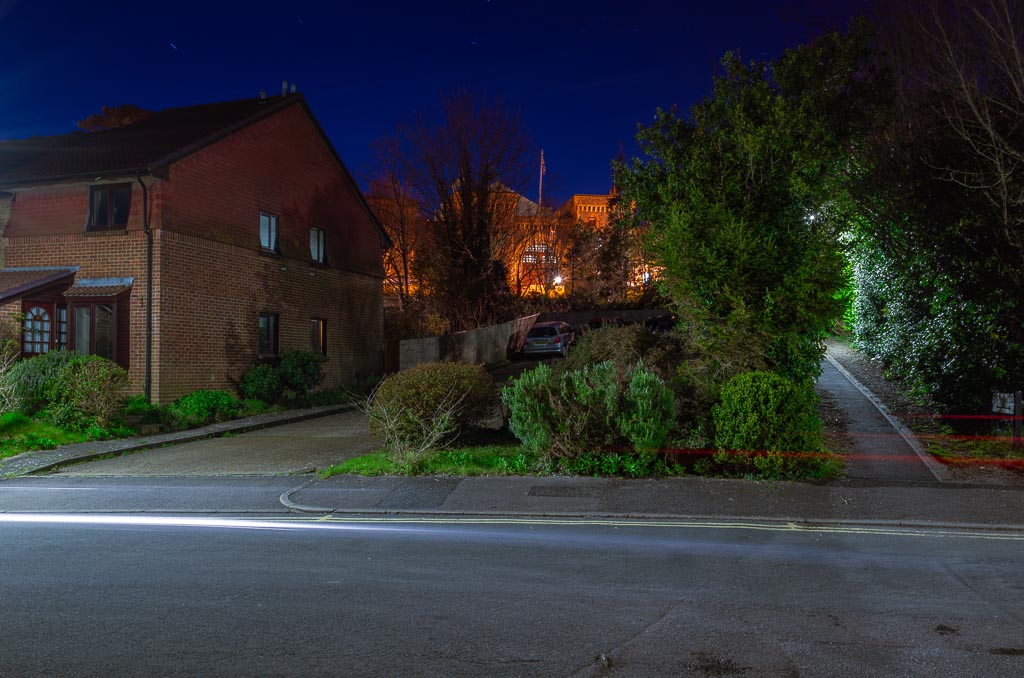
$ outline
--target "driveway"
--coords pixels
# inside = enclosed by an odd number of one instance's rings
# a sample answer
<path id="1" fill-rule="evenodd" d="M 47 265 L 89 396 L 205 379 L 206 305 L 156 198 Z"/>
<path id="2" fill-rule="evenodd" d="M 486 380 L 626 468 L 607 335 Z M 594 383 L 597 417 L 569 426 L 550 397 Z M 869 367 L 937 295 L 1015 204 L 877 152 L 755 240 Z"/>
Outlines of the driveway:
<path id="1" fill-rule="evenodd" d="M 357 410 L 259 430 L 234 436 L 227 436 L 143 451 L 114 458 L 68 466 L 61 470 L 61 475 L 96 476 L 111 475 L 176 476 L 283 475 L 308 472 L 315 468 L 323 468 L 372 451 L 378 444 L 369 436 L 367 418 Z"/>

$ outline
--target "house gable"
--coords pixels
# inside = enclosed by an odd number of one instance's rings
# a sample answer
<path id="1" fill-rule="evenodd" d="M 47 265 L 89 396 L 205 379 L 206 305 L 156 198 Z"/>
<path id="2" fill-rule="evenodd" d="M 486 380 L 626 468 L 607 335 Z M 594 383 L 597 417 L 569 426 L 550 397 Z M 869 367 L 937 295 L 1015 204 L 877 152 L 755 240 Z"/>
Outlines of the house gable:
<path id="1" fill-rule="evenodd" d="M 260 250 L 260 212 L 276 217 L 280 257 L 311 263 L 310 228 L 326 230 L 327 265 L 375 276 L 381 276 L 382 230 L 352 179 L 323 136 L 305 105 L 291 105 L 173 163 L 168 167 L 168 179 L 163 186 L 163 228 L 249 249 Z"/>

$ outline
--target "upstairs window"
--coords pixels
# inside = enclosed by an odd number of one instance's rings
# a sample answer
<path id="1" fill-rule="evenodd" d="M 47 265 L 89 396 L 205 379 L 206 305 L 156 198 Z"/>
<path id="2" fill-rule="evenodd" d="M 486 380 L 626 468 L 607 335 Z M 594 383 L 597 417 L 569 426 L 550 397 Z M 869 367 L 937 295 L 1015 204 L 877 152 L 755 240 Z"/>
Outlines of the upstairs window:
<path id="1" fill-rule="evenodd" d="M 258 328 L 258 351 L 260 356 L 276 356 L 278 353 L 278 315 L 270 313 L 262 313 L 259 315 Z"/>
<path id="2" fill-rule="evenodd" d="M 278 216 L 260 211 L 259 215 L 261 248 L 265 251 L 279 253 L 278 230 Z"/>
<path id="3" fill-rule="evenodd" d="M 310 229 L 310 245 L 311 257 L 314 262 L 323 264 L 326 263 L 325 244 L 326 246 L 326 234 L 324 230 L 315 227 Z"/>
<path id="4" fill-rule="evenodd" d="M 112 185 L 94 186 L 90 188 L 90 209 L 88 225 L 88 231 L 99 231 L 117 229 L 123 229 L 127 227 L 131 198 L 131 184 L 113 184 Z"/>

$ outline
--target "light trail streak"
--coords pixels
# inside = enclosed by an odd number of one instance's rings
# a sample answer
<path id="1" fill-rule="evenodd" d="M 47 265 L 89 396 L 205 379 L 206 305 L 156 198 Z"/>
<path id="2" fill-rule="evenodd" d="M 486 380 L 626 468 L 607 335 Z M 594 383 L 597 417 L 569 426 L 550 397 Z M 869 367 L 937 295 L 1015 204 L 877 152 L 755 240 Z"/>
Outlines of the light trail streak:
<path id="1" fill-rule="evenodd" d="M 220 518 L 170 516 L 138 516 L 66 514 L 9 513 L 0 515 L 0 524 L 33 524 L 212 528 L 277 531 L 292 530 L 380 531 L 430 533 L 440 534 L 462 532 L 459 528 L 467 526 L 589 527 L 636 528 L 656 530 L 679 529 L 765 531 L 776 532 L 909 537 L 922 538 L 960 538 L 1008 541 L 1024 541 L 1024 534 L 1017 530 L 985 530 L 981 528 L 828 524 L 759 521 L 755 519 L 730 521 L 714 520 L 643 520 L 625 519 L 478 517 L 411 517 L 323 516 L 319 518 L 270 519 Z"/>

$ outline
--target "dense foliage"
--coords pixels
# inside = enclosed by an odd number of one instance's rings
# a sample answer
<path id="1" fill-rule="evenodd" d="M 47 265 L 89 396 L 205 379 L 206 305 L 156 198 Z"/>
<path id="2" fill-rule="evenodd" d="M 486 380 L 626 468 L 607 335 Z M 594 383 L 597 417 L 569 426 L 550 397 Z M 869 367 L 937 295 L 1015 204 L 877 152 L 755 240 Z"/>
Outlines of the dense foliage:
<path id="1" fill-rule="evenodd" d="M 209 423 L 229 420 L 238 416 L 242 409 L 242 403 L 228 392 L 220 390 L 198 390 L 180 398 L 166 408 L 166 417 L 174 423 L 173 428 L 191 428 L 205 425 Z"/>
<path id="2" fill-rule="evenodd" d="M 822 448 L 821 425 L 817 411 L 817 398 L 810 383 L 796 383 L 770 372 L 750 372 L 733 377 L 722 389 L 720 402 L 713 407 L 716 447 L 721 450 L 738 450 L 758 452 L 817 452 Z"/>
<path id="3" fill-rule="evenodd" d="M 69 431 L 83 431 L 93 428 L 106 428 L 116 419 L 123 405 L 124 393 L 128 383 L 127 371 L 105 358 L 64 351 L 52 351 L 14 364 L 2 378 L 11 387 L 14 402 L 22 413 L 42 417 Z"/>
<path id="4" fill-rule="evenodd" d="M 306 397 L 318 386 L 322 383 L 325 377 L 322 368 L 322 357 L 310 351 L 294 350 L 283 353 L 278 368 L 281 383 L 289 399 L 301 399 Z"/>
<path id="5" fill-rule="evenodd" d="M 120 411 L 124 401 L 128 380 L 127 371 L 111 361 L 98 356 L 88 355 L 75 357 L 66 364 L 59 374 L 59 378 L 51 389 L 52 396 L 50 406 L 56 412 L 80 414 L 84 417 L 82 424 L 94 422 L 103 428 L 113 421 Z"/>
<path id="6" fill-rule="evenodd" d="M 832 192 L 853 124 L 850 102 L 857 85 L 856 69 L 865 41 L 859 33 L 852 37 L 828 36 L 809 46 L 789 51 L 776 64 L 744 63 L 738 56 L 726 55 L 710 96 L 693 107 L 688 118 L 681 118 L 675 110 L 658 112 L 652 125 L 641 128 L 638 138 L 646 157 L 617 167 L 616 180 L 623 190 L 623 204 L 633 206 L 636 224 L 650 228 L 650 245 L 663 269 L 663 286 L 708 363 L 719 361 L 723 353 L 739 360 L 731 374 L 764 366 L 799 380 L 818 374 L 823 337 L 843 314 L 840 292 L 845 286 L 845 265 L 837 239 L 837 222 L 831 206 Z M 733 350 L 743 346 L 745 355 Z"/>
<path id="7" fill-rule="evenodd" d="M 576 369 L 564 370 L 557 374 L 546 364 L 540 364 L 503 389 L 502 397 L 509 410 L 509 427 L 530 454 L 536 455 L 550 467 L 572 470 L 602 456 L 604 451 L 629 448 L 648 461 L 662 448 L 675 426 L 675 396 L 662 380 L 639 362 L 622 378 L 613 362 L 606 361 Z"/>
<path id="8" fill-rule="evenodd" d="M 78 357 L 77 353 L 66 351 L 51 351 L 47 353 L 17 362 L 4 377 L 13 386 L 15 399 L 20 410 L 26 414 L 32 415 L 45 408 L 54 396 L 62 370 L 72 361 Z"/>
<path id="9" fill-rule="evenodd" d="M 877 23 L 879 33 L 874 56 L 887 94 L 872 121 L 872 132 L 851 154 L 849 187 L 859 217 L 853 224 L 857 309 L 854 331 L 860 347 L 883 360 L 892 374 L 903 378 L 916 394 L 949 410 L 987 411 L 991 389 L 1014 390 L 1024 384 L 1024 319 L 1020 301 L 1024 296 L 1024 126 L 1024 64 L 1019 57 L 1024 49 L 1024 5 L 1004 0 L 948 0 L 942 4 L 895 2 Z"/>
<path id="10" fill-rule="evenodd" d="M 269 364 L 256 364 L 246 371 L 239 382 L 239 391 L 244 398 L 260 400 L 266 403 L 275 403 L 279 401 L 283 392 L 283 387 L 278 370 Z"/>
<path id="11" fill-rule="evenodd" d="M 255 364 L 244 373 L 238 384 L 238 390 L 243 398 L 258 400 L 268 404 L 283 403 L 292 404 L 309 402 L 314 391 L 323 381 L 325 377 L 322 367 L 322 357 L 310 351 L 294 350 L 282 353 L 278 366 L 261 363 Z"/>

